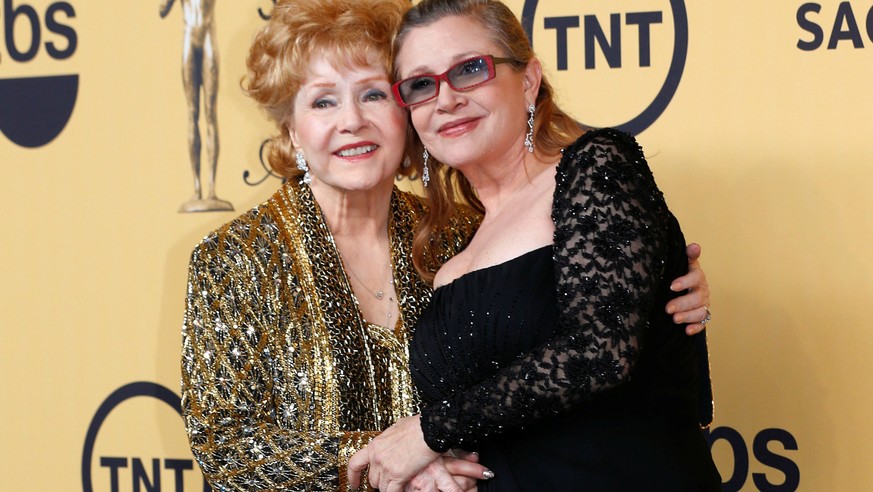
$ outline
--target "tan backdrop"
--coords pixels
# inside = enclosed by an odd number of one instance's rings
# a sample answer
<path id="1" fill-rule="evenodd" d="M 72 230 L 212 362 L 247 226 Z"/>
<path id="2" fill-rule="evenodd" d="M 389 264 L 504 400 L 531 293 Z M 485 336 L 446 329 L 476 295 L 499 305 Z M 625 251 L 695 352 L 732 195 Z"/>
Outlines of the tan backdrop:
<path id="1" fill-rule="evenodd" d="M 565 104 L 581 121 L 594 126 L 635 125 L 658 180 L 689 239 L 704 245 L 704 262 L 713 291 L 710 337 L 717 412 L 710 436 L 726 490 L 873 490 L 873 421 L 869 418 L 873 341 L 866 333 L 873 290 L 873 104 L 871 52 L 873 48 L 873 3 L 869 1 L 785 2 L 739 2 L 515 0 L 509 3 L 519 15 L 527 11 L 533 40 Z M 193 191 L 187 139 L 186 105 L 181 78 L 183 11 L 178 4 L 162 20 L 158 2 L 3 0 L 0 10 L 0 163 L 0 203 L 3 207 L 0 366 L 4 375 L 0 419 L 0 490 L 191 491 L 204 489 L 178 417 L 179 343 L 188 254 L 204 234 L 265 199 L 280 183 L 264 178 L 258 148 L 271 129 L 239 89 L 247 47 L 270 0 L 217 2 L 215 45 L 220 56 L 217 118 L 220 141 L 217 194 L 234 205 L 236 212 L 178 213 Z M 637 117 L 651 107 L 648 123 Z"/>

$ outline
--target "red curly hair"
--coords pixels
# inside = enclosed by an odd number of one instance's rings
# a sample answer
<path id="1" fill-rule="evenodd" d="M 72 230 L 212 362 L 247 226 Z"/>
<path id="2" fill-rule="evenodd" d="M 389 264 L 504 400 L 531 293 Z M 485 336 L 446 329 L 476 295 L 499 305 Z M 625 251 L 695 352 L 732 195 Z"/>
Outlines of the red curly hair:
<path id="1" fill-rule="evenodd" d="M 258 103 L 276 125 L 278 133 L 272 137 L 269 148 L 268 160 L 275 173 L 287 178 L 302 173 L 295 167 L 293 146 L 287 128 L 287 122 L 294 109 L 294 101 L 307 73 L 307 67 L 314 53 L 323 56 L 334 66 L 350 68 L 380 65 L 384 67 L 386 75 L 391 76 L 392 40 L 410 3 L 405 0 L 281 0 L 274 7 L 270 19 L 255 36 L 246 62 L 247 72 L 241 83 L 244 92 Z M 399 173 L 409 173 L 413 170 L 400 168 Z"/>

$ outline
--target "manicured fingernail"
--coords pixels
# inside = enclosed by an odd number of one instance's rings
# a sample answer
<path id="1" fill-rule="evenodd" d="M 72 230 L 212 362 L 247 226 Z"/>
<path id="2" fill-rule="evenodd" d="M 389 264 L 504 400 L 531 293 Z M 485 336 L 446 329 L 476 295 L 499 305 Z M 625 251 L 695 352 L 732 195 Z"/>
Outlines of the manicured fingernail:
<path id="1" fill-rule="evenodd" d="M 474 451 L 470 453 L 472 455 L 479 456 L 479 453 L 475 451 Z"/>
<path id="2" fill-rule="evenodd" d="M 670 289 L 673 291 L 677 291 L 681 290 L 681 286 L 678 282 L 674 282 L 676 283 L 671 284 Z"/>
<path id="3" fill-rule="evenodd" d="M 486 479 L 491 479 L 495 476 L 493 472 L 489 470 L 485 470 L 483 473 L 483 477 Z"/>
<path id="4" fill-rule="evenodd" d="M 681 315 L 678 315 L 674 317 L 674 322 L 678 324 L 683 322 L 685 318 Z"/>
<path id="5" fill-rule="evenodd" d="M 670 314 L 674 314 L 676 311 L 676 307 L 673 305 L 668 305 L 667 308 L 667 313 Z"/>

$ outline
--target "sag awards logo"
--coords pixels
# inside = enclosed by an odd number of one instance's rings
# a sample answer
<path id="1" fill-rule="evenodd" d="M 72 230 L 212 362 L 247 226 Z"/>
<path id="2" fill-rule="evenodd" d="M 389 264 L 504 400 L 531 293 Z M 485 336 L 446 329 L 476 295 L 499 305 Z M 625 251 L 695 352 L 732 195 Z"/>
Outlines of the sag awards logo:
<path id="1" fill-rule="evenodd" d="M 78 74 L 64 74 L 7 78 L 0 77 L 0 131 L 10 140 L 21 147 L 34 148 L 44 146 L 56 138 L 68 123 L 77 99 L 79 80 Z M 76 17 L 75 9 L 70 3 L 62 1 L 51 3 L 42 13 L 26 2 L 17 3 L 12 0 L 4 0 L 0 12 L 6 56 L 0 55 L 0 69 L 7 69 L 10 65 L 44 61 L 48 58 L 54 61 L 67 60 L 76 52 L 78 42 L 77 33 L 69 22 Z M 43 63 L 52 69 L 59 65 Z"/>
<path id="2" fill-rule="evenodd" d="M 684 70 L 688 46 L 688 21 L 684 0 L 661 1 L 565 2 L 525 0 L 521 20 L 535 49 L 546 65 L 563 103 L 569 100 L 578 100 L 577 107 L 567 107 L 586 126 L 597 127 L 612 126 L 636 135 L 652 125 L 665 110 L 676 93 Z"/>
<path id="3" fill-rule="evenodd" d="M 181 422 L 181 400 L 174 392 L 159 384 L 148 382 L 134 382 L 117 389 L 104 400 L 93 417 L 86 435 L 81 462 L 82 491 L 87 492 L 103 491 L 110 492 L 137 491 L 212 492 L 203 478 L 199 468 L 190 456 Z M 167 457 L 168 450 L 177 456 Z"/>
<path id="4" fill-rule="evenodd" d="M 814 51 L 824 46 L 827 39 L 826 49 L 831 50 L 850 46 L 855 49 L 865 48 L 865 36 L 868 43 L 873 43 L 873 6 L 859 6 L 859 2 L 854 2 L 843 1 L 835 9 L 829 4 L 824 10 L 821 3 L 804 3 L 797 9 L 796 18 L 798 25 L 805 33 L 797 42 L 797 47 L 803 51 Z"/>

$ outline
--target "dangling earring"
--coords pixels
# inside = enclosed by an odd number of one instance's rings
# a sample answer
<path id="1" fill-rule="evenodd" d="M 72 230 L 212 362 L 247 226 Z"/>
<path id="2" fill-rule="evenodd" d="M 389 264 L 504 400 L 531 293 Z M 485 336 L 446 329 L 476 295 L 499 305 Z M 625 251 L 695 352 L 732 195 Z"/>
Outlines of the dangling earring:
<path id="1" fill-rule="evenodd" d="M 307 185 L 311 183 L 312 179 L 307 163 L 303 154 L 301 151 L 297 151 L 295 155 L 296 164 L 298 169 L 304 172 L 302 182 Z"/>
<path id="2" fill-rule="evenodd" d="M 429 172 L 428 167 L 429 154 L 426 148 L 422 155 L 424 163 L 423 166 L 423 171 L 421 180 L 424 186 L 427 187 L 430 180 Z"/>
<path id="3" fill-rule="evenodd" d="M 534 149 L 533 134 L 534 118 L 536 107 L 532 104 L 528 107 L 529 114 L 529 118 L 528 122 L 529 129 L 527 133 L 525 138 L 524 145 L 529 153 L 533 153 Z"/>

